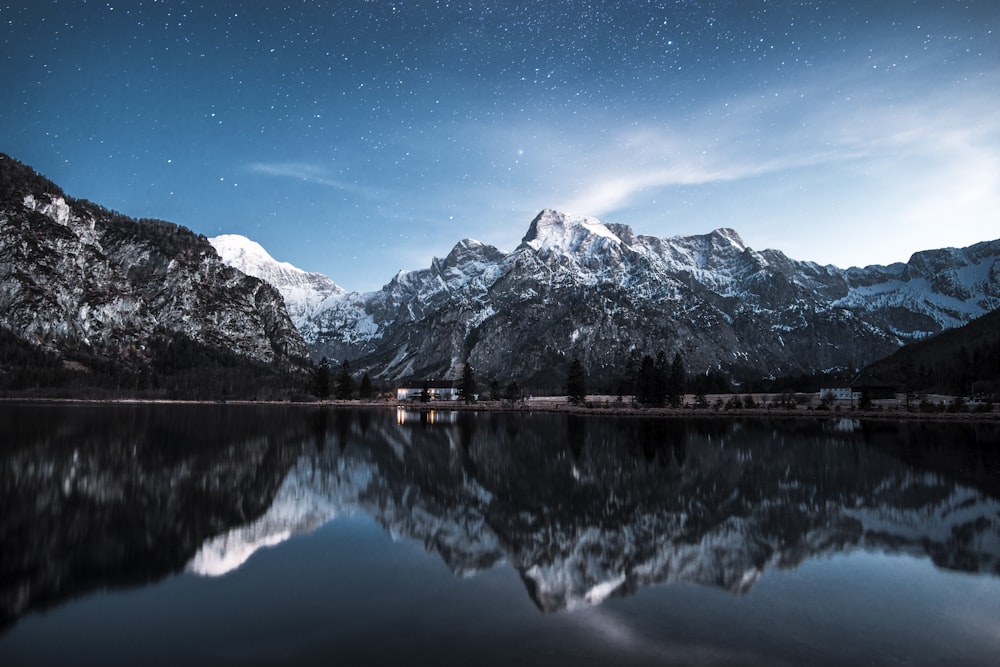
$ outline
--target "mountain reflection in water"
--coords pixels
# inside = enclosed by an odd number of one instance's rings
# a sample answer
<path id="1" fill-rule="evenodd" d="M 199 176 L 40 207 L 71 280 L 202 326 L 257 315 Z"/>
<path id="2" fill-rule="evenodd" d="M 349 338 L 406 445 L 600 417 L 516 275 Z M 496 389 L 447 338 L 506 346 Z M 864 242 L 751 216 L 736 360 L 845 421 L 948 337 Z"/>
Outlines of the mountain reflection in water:
<path id="1" fill-rule="evenodd" d="M 1000 509 L 995 425 L 826 421 L 603 418 L 569 415 L 215 406 L 100 407 L 2 406 L 0 467 L 1 600 L 4 626 L 28 611 L 102 588 L 144 584 L 181 570 L 215 576 L 237 569 L 257 550 L 314 530 L 340 515 L 367 514 L 394 536 L 417 539 L 461 577 L 505 563 L 516 569 L 536 606 L 547 612 L 593 605 L 655 582 L 691 582 L 746 594 L 769 568 L 793 568 L 808 559 L 859 549 L 931 559 L 939 568 L 1000 576 Z"/>

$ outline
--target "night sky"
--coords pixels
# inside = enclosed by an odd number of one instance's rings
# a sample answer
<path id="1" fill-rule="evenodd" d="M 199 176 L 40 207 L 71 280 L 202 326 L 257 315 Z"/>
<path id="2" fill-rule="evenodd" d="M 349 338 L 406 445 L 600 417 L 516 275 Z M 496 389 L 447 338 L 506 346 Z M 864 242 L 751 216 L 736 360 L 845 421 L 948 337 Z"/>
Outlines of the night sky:
<path id="1" fill-rule="evenodd" d="M 631 225 L 637 233 L 670 236 L 733 227 L 753 248 L 775 247 L 798 259 L 848 266 L 905 261 L 913 251 L 1000 238 L 1000 1 L 612 1 L 72 2 L 0 2 L 0 150 L 38 169 L 68 192 L 132 216 L 168 219 L 204 234 L 239 233 L 258 241 L 277 258 L 329 276 L 348 289 L 376 289 L 402 268 L 423 268 L 465 236 L 513 250 L 536 212 L 546 207 Z"/>

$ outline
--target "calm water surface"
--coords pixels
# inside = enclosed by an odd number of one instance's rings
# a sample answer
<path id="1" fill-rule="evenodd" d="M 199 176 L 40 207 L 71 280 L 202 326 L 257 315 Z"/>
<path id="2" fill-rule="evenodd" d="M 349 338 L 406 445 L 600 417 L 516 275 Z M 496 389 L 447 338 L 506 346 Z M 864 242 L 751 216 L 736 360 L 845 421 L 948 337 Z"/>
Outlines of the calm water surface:
<path id="1" fill-rule="evenodd" d="M 88 406 L 0 404 L 0 664 L 400 664 L 941 665 L 995 665 L 1000 654 L 1000 434 L 996 425 L 816 421 L 602 418 L 544 414 L 463 413 L 236 406 Z"/>

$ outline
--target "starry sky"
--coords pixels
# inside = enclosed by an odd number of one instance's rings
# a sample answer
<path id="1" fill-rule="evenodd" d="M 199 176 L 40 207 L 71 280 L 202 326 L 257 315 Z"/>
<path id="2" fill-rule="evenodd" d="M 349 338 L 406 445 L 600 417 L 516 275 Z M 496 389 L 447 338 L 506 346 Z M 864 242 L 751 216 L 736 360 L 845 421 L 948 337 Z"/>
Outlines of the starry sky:
<path id="1" fill-rule="evenodd" d="M 0 1 L 0 149 L 56 181 L 68 193 L 135 217 L 166 218 L 206 235 L 237 232 L 260 242 L 275 258 L 326 274 L 348 289 L 377 289 L 401 269 L 423 268 L 466 236 L 512 251 L 539 210 L 551 208 L 633 226 L 635 232 L 667 237 L 733 227 L 753 249 L 778 248 L 793 258 L 846 267 L 906 261 L 913 251 L 1000 238 L 1000 3 L 995 0 L 724 0 L 284 1 Z"/>

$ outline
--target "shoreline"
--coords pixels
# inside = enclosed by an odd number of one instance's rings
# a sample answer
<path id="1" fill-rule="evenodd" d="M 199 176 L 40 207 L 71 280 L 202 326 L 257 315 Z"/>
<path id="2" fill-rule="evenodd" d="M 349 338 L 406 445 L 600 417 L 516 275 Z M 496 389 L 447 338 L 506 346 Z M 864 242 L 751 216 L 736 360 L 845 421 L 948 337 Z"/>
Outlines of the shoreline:
<path id="1" fill-rule="evenodd" d="M 421 403 L 381 403 L 381 407 L 393 407 L 422 412 L 437 410 L 472 412 L 537 412 L 570 414 L 583 416 L 681 418 L 716 418 L 729 419 L 770 417 L 827 420 L 850 419 L 892 421 L 922 421 L 1000 423 L 1000 412 L 921 412 L 917 410 L 880 410 L 862 411 L 855 409 L 833 409 L 827 410 L 774 408 L 726 409 L 682 407 L 677 408 L 663 407 L 646 408 L 623 405 L 601 405 L 579 406 L 566 402 L 546 401 L 530 401 L 514 406 L 504 405 L 488 402 L 467 404 L 455 402 Z M 328 402 L 322 404 L 352 407 L 350 402 Z M 380 404 L 371 403 L 363 407 L 375 407 Z"/>
<path id="2" fill-rule="evenodd" d="M 460 401 L 436 401 L 428 403 L 390 400 L 354 400 L 275 401 L 117 398 L 99 399 L 0 396 L 0 404 L 25 403 L 29 404 L 128 405 L 191 405 L 301 407 L 347 409 L 351 408 L 408 410 L 417 412 L 444 411 L 462 412 L 559 413 L 583 416 L 681 418 L 716 418 L 729 419 L 770 417 L 827 420 L 851 419 L 881 421 L 928 421 L 982 423 L 1000 423 L 1000 412 L 995 410 L 988 412 L 967 411 L 963 412 L 934 411 L 928 412 L 894 406 L 864 411 L 846 406 L 835 406 L 831 409 L 766 407 L 726 409 L 683 407 L 639 407 L 615 401 L 592 401 L 585 405 L 573 405 L 561 397 L 539 397 L 512 404 L 500 401 L 481 401 L 468 404 Z"/>

